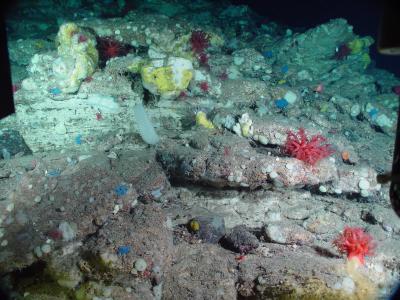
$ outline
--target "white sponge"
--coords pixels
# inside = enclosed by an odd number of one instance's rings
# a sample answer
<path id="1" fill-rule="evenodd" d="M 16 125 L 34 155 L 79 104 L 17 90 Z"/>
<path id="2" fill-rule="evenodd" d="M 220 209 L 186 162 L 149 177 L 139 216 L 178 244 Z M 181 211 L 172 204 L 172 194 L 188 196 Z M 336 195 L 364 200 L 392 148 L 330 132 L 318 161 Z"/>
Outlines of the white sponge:
<path id="1" fill-rule="evenodd" d="M 135 105 L 134 110 L 134 114 L 136 121 L 138 131 L 143 140 L 148 144 L 153 145 L 158 143 L 160 139 L 159 138 L 146 112 L 142 103 Z"/>

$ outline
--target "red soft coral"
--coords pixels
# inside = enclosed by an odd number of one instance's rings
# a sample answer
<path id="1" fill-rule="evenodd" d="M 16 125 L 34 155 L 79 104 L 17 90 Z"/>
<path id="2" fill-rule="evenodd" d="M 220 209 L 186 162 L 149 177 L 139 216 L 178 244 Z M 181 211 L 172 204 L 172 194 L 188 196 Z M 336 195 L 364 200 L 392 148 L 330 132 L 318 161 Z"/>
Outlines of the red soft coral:
<path id="1" fill-rule="evenodd" d="M 98 44 L 97 47 L 99 51 L 100 59 L 105 62 L 106 61 L 112 58 L 126 55 L 129 51 L 129 47 L 126 45 L 110 37 L 100 37 L 96 40 Z"/>
<path id="2" fill-rule="evenodd" d="M 193 31 L 191 35 L 190 41 L 192 49 L 192 51 L 196 53 L 197 54 L 203 54 L 205 50 L 209 47 L 209 43 L 210 37 L 207 33 L 204 32 L 199 30 L 200 31 Z"/>
<path id="3" fill-rule="evenodd" d="M 353 258 L 357 259 L 361 264 L 365 264 L 365 256 L 373 255 L 373 252 L 376 246 L 371 235 L 365 232 L 362 228 L 356 227 L 345 227 L 344 231 L 332 242 L 338 248 L 339 252 L 347 254 L 349 260 Z"/>
<path id="4" fill-rule="evenodd" d="M 288 131 L 286 142 L 283 146 L 283 151 L 284 153 L 303 161 L 309 164 L 313 165 L 322 159 L 331 155 L 334 151 L 329 144 L 323 144 L 326 142 L 326 138 L 319 134 L 311 136 L 311 138 L 307 138 L 304 128 L 300 128 L 297 134 L 291 131 Z"/>
<path id="5" fill-rule="evenodd" d="M 208 82 L 206 81 L 202 81 L 199 85 L 200 89 L 205 93 L 209 92 L 209 87 L 210 89 Z"/>

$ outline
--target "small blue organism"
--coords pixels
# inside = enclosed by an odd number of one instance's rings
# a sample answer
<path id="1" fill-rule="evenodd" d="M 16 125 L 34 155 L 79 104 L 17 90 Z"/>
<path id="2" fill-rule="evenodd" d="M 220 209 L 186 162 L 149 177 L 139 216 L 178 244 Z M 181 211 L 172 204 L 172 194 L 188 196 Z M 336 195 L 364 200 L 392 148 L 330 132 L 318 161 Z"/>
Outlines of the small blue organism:
<path id="1" fill-rule="evenodd" d="M 116 190 L 114 190 L 118 197 L 119 196 L 123 196 L 127 194 L 128 188 L 126 185 L 119 185 L 114 189 Z"/>
<path id="2" fill-rule="evenodd" d="M 275 104 L 277 108 L 281 109 L 285 109 L 288 105 L 288 101 L 286 99 L 282 98 L 281 99 L 275 100 Z"/>
<path id="3" fill-rule="evenodd" d="M 289 69 L 290 68 L 286 65 L 285 65 L 281 67 L 281 72 L 283 73 L 287 73 Z"/>
<path id="4" fill-rule="evenodd" d="M 376 108 L 372 108 L 368 113 L 372 120 L 375 120 L 377 117 L 379 110 Z"/>
<path id="5" fill-rule="evenodd" d="M 273 57 L 273 53 L 272 50 L 268 50 L 266 51 L 265 51 L 261 54 L 266 58 L 271 58 Z"/>
<path id="6" fill-rule="evenodd" d="M 50 177 L 56 177 L 60 176 L 61 172 L 59 169 L 52 169 L 53 170 L 49 170 L 47 173 L 47 176 Z"/>
<path id="7" fill-rule="evenodd" d="M 129 246 L 119 246 L 117 249 L 117 254 L 118 256 L 122 256 L 127 254 L 131 251 L 131 247 Z"/>
<path id="8" fill-rule="evenodd" d="M 162 188 L 159 188 L 153 191 L 151 191 L 151 195 L 156 199 L 160 198 L 162 195 Z"/>
<path id="9" fill-rule="evenodd" d="M 82 143 L 82 136 L 83 135 L 79 134 L 75 137 L 75 142 L 77 145 L 81 145 Z"/>
<path id="10" fill-rule="evenodd" d="M 56 96 L 61 94 L 62 92 L 60 88 L 56 87 L 53 87 L 49 89 L 49 91 L 52 95 Z"/>

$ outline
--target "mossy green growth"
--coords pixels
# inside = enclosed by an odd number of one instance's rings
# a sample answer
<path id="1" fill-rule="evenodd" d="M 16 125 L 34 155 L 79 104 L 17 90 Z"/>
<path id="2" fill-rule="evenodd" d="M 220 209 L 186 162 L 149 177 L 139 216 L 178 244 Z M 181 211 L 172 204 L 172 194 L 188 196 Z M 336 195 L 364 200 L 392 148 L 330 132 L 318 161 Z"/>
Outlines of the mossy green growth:
<path id="1" fill-rule="evenodd" d="M 216 47 L 221 47 L 223 46 L 225 42 L 222 36 L 219 35 L 215 33 L 211 33 L 210 36 L 210 42 L 211 46 Z"/>
<path id="2" fill-rule="evenodd" d="M 73 293 L 69 290 L 60 286 L 53 282 L 40 282 L 23 289 L 22 294 L 27 295 L 22 299 L 31 300 L 46 300 L 50 299 L 65 300 L 75 299 L 72 297 Z"/>
<path id="3" fill-rule="evenodd" d="M 46 43 L 42 40 L 36 40 L 33 44 L 35 48 L 41 50 L 45 48 L 46 47 Z"/>
<path id="4" fill-rule="evenodd" d="M 78 300 L 92 300 L 94 296 L 102 296 L 102 292 L 103 292 L 102 288 L 99 284 L 95 282 L 90 281 L 81 285 L 77 291 L 76 289 L 75 295 L 75 299 Z"/>
<path id="5" fill-rule="evenodd" d="M 74 299 L 73 294 L 74 294 L 73 290 L 67 288 L 59 285 L 49 274 L 46 269 L 46 264 L 43 262 L 38 262 L 26 267 L 21 267 L 21 270 L 10 273 L 11 282 L 13 283 L 13 290 L 21 296 L 20 299 L 17 295 L 15 299 L 40 300 L 57 299 L 63 300 L 63 299 L 67 300 Z"/>
<path id="6" fill-rule="evenodd" d="M 75 265 L 71 266 L 69 265 L 64 266 L 60 265 L 54 266 L 48 264 L 45 270 L 45 274 L 49 276 L 59 285 L 66 288 L 72 289 L 74 288 L 82 281 L 83 277 L 81 273 Z"/>
<path id="7" fill-rule="evenodd" d="M 361 60 L 363 64 L 363 67 L 364 69 L 368 67 L 371 62 L 371 59 L 369 54 L 367 53 L 363 53 L 361 56 Z"/>
<path id="8" fill-rule="evenodd" d="M 297 300 L 317 300 L 321 299 L 332 300 L 341 299 L 346 300 L 373 299 L 367 295 L 362 295 L 366 298 L 359 297 L 361 296 L 356 293 L 346 293 L 340 290 L 334 290 L 328 287 L 327 287 L 326 283 L 318 279 L 310 278 L 300 286 L 286 282 L 278 286 L 272 287 L 267 288 L 261 295 L 267 299 Z"/>
<path id="9" fill-rule="evenodd" d="M 140 73 L 143 67 L 146 63 L 144 60 L 138 57 L 137 57 L 128 65 L 127 70 L 130 72 L 135 74 Z"/>
<path id="10" fill-rule="evenodd" d="M 369 52 L 369 48 L 374 42 L 374 41 L 371 37 L 367 36 L 362 38 L 357 38 L 347 43 L 348 46 L 351 50 L 351 54 L 354 55 L 355 59 L 360 61 L 364 69 L 368 67 L 371 62 L 371 59 L 368 52 Z"/>
<path id="11" fill-rule="evenodd" d="M 183 58 L 191 60 L 193 63 L 194 58 L 190 48 L 189 47 L 191 34 L 187 34 L 177 37 L 172 46 L 171 47 L 168 52 L 171 55 L 178 57 L 183 57 Z"/>
<path id="12" fill-rule="evenodd" d="M 328 103 L 324 103 L 320 105 L 320 111 L 321 113 L 325 113 L 328 112 L 329 106 L 329 104 Z"/>
<path id="13" fill-rule="evenodd" d="M 351 50 L 351 54 L 358 54 L 366 50 L 367 52 L 369 45 L 370 47 L 373 43 L 374 42 L 372 38 L 370 37 L 365 37 L 361 38 L 357 38 L 347 43 L 348 46 Z"/>

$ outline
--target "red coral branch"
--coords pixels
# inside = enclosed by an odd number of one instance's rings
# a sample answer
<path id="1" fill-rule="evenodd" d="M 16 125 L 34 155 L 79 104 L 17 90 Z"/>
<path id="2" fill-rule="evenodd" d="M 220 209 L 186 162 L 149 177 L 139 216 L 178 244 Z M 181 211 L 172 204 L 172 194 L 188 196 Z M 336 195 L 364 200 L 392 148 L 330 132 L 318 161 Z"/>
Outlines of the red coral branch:
<path id="1" fill-rule="evenodd" d="M 297 134 L 291 131 L 288 131 L 286 142 L 283 146 L 283 152 L 286 154 L 296 158 L 305 162 L 311 165 L 315 164 L 320 160 L 333 154 L 334 150 L 332 149 L 330 144 L 325 144 L 326 138 L 319 134 L 311 136 L 311 138 L 307 138 L 304 128 L 300 128 Z"/>
<path id="2" fill-rule="evenodd" d="M 200 31 L 193 31 L 191 35 L 190 41 L 192 49 L 192 51 L 196 53 L 197 54 L 203 54 L 205 50 L 209 47 L 209 43 L 210 37 L 208 34 L 203 31 L 199 30 Z"/>

